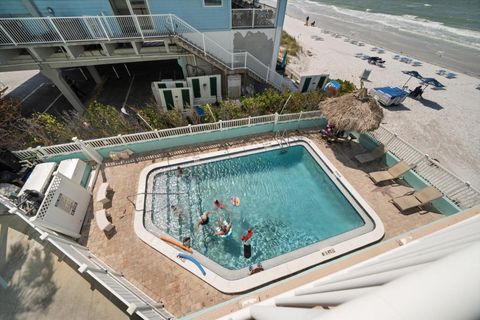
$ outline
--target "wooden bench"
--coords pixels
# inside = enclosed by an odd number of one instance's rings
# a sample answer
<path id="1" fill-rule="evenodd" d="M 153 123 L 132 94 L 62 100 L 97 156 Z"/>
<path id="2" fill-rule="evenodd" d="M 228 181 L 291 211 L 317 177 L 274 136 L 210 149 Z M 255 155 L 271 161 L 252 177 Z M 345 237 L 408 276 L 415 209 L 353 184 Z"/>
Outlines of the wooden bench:
<path id="1" fill-rule="evenodd" d="M 101 209 L 101 210 L 96 211 L 95 216 L 96 223 L 100 230 L 107 232 L 113 229 L 115 227 L 114 226 L 108 219 L 109 214 L 107 213 L 105 209 Z"/>
<path id="2" fill-rule="evenodd" d="M 96 201 L 102 203 L 102 204 L 106 204 L 110 202 L 110 200 L 107 195 L 108 195 L 108 191 L 112 189 L 110 188 L 109 184 L 107 182 L 103 182 L 105 183 L 102 183 L 97 191 L 96 197 Z"/>

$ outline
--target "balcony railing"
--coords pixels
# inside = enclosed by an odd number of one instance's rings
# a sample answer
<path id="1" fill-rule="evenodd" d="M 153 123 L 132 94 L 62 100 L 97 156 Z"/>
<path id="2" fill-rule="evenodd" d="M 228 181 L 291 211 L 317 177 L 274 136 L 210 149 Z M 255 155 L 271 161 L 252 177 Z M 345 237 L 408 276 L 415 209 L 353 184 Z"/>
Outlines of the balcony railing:
<path id="1" fill-rule="evenodd" d="M 232 28 L 270 28 L 275 26 L 276 12 L 274 8 L 269 9 L 232 9 Z"/>
<path id="2" fill-rule="evenodd" d="M 214 40 L 198 30 L 182 19 L 172 14 L 162 14 L 160 15 L 104 16 L 60 17 L 4 18 L 0 19 L 0 48 L 35 46 L 40 44 L 63 45 L 72 45 L 98 41 L 118 41 L 149 40 L 168 37 L 174 37 L 182 40 L 205 56 L 209 57 L 230 70 L 239 69 L 246 69 L 280 90 L 284 88 L 283 79 L 266 65 L 248 52 L 230 52 Z M 256 11 L 252 15 L 252 24 L 257 26 L 269 24 L 265 19 L 275 19 L 263 13 L 264 9 L 248 9 Z"/>

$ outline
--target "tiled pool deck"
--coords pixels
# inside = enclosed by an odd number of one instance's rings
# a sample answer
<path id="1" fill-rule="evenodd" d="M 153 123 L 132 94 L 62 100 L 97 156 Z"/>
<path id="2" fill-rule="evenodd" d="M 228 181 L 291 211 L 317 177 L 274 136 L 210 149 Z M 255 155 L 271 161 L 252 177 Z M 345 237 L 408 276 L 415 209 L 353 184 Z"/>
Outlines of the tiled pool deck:
<path id="1" fill-rule="evenodd" d="M 146 166 L 156 162 L 222 149 L 257 143 L 273 139 L 273 134 L 231 141 L 224 144 L 214 144 L 198 147 L 184 148 L 180 150 L 134 158 L 125 162 L 106 163 L 104 170 L 97 177 L 96 188 L 106 179 L 114 191 L 111 208 L 107 210 L 112 215 L 112 221 L 116 228 L 113 234 L 106 235 L 98 229 L 93 218 L 93 212 L 101 208 L 95 201 L 87 215 L 82 232 L 81 244 L 86 245 L 92 252 L 116 270 L 122 272 L 127 279 L 158 301 L 163 301 L 167 310 L 179 317 L 231 299 L 236 296 L 221 293 L 152 248 L 137 237 L 133 228 L 134 208 L 127 196 L 134 202 L 140 172 Z M 366 173 L 372 171 L 383 169 L 383 165 L 378 162 L 368 165 L 359 166 L 352 156 L 365 151 L 358 143 L 351 143 L 327 145 L 318 133 L 304 131 L 296 134 L 305 136 L 313 141 L 341 173 L 345 177 L 376 212 L 383 222 L 385 229 L 385 236 L 383 241 L 444 217 L 436 212 L 417 212 L 407 215 L 401 214 L 395 206 L 388 201 L 393 197 L 402 195 L 412 189 L 407 186 L 395 184 L 378 187 L 373 184 Z"/>

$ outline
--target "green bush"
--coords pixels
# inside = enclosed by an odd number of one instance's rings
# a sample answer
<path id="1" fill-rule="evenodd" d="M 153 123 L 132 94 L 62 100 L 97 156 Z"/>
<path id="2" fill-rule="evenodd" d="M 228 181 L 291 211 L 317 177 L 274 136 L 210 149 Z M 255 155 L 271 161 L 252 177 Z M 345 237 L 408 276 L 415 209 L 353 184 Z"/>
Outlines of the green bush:
<path id="1" fill-rule="evenodd" d="M 183 117 L 181 113 L 176 110 L 160 111 L 157 107 L 153 106 L 149 106 L 138 111 L 138 112 L 145 120 L 149 125 L 155 129 L 159 130 L 168 128 L 184 126 L 188 124 L 186 120 Z"/>
<path id="2" fill-rule="evenodd" d="M 345 94 L 350 93 L 356 90 L 356 86 L 351 82 L 347 80 L 336 79 L 336 81 L 340 83 L 341 85 L 341 89 L 339 95 L 340 96 L 344 95 Z"/>
<path id="3" fill-rule="evenodd" d="M 105 136 L 123 134 L 129 133 L 134 130 L 129 125 L 123 115 L 112 106 L 102 104 L 96 101 L 94 101 L 87 107 L 86 112 L 86 117 L 90 125 L 100 133 L 101 133 L 101 136 Z"/>
<path id="4" fill-rule="evenodd" d="M 290 35 L 286 32 L 282 30 L 281 46 L 283 46 L 287 51 L 288 55 L 293 56 L 298 56 L 298 55 L 302 50 L 302 48 L 298 43 L 295 38 Z"/>

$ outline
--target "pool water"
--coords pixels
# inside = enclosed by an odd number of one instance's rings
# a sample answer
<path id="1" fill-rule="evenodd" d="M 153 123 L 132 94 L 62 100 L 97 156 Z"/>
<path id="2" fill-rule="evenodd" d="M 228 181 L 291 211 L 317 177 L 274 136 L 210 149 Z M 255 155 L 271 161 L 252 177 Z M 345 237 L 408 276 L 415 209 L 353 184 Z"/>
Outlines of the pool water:
<path id="1" fill-rule="evenodd" d="M 192 248 L 225 268 L 232 270 L 244 268 L 255 263 L 273 258 L 363 226 L 364 222 L 352 205 L 327 175 L 305 147 L 298 145 L 284 149 L 268 151 L 186 167 L 180 177 L 175 170 L 154 173 L 152 193 L 165 193 L 152 195 L 152 221 L 161 230 L 180 241 L 186 237 L 190 237 Z M 246 234 L 248 228 L 253 228 L 252 247 L 252 257 L 248 259 L 243 256 L 242 234 Z M 220 218 L 233 223 L 232 234 L 225 238 L 214 235 Z M 211 212 L 209 223 L 196 230 L 195 225 L 201 214 L 206 211 Z M 216 209 L 214 205 L 215 198 L 226 204 L 226 209 Z M 234 207 L 230 200 L 233 195 L 241 199 L 240 206 Z M 180 213 L 172 208 L 182 208 Z"/>

